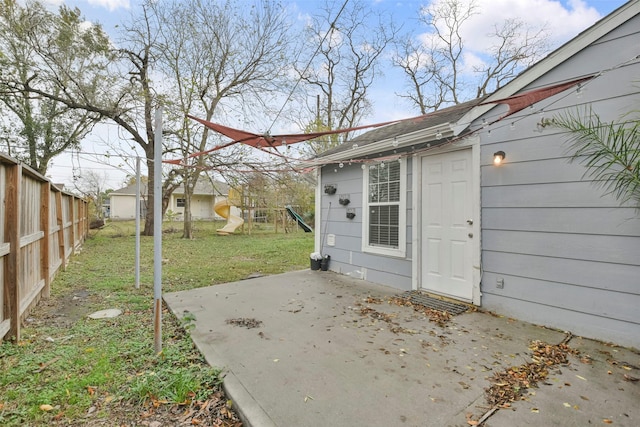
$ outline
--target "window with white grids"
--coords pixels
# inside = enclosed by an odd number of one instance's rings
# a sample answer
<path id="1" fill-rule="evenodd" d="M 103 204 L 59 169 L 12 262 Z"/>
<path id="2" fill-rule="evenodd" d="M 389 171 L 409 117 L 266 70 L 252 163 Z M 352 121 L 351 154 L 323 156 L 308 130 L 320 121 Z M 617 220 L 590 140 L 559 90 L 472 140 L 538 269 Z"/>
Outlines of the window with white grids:
<path id="1" fill-rule="evenodd" d="M 364 251 L 394 256 L 405 256 L 406 214 L 406 192 L 405 188 L 406 176 L 404 161 L 396 160 L 389 162 L 383 162 L 373 165 L 367 165 L 364 171 L 364 188 L 365 198 L 364 202 L 363 247 Z"/>

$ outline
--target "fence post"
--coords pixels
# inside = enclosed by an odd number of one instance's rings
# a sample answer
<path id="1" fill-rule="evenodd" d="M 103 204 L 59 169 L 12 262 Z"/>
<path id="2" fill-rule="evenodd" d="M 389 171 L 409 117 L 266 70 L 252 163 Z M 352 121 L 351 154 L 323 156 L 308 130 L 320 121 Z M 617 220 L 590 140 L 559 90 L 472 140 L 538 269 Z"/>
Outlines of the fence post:
<path id="1" fill-rule="evenodd" d="M 64 234 L 64 217 L 62 205 L 62 193 L 58 190 L 55 195 L 56 199 L 56 211 L 57 215 L 56 222 L 57 220 L 58 230 L 59 258 L 61 261 L 61 267 L 63 271 L 66 271 L 66 257 L 65 259 L 66 252 Z"/>
<path id="2" fill-rule="evenodd" d="M 5 225 L 6 239 L 10 246 L 9 253 L 5 258 L 4 284 L 5 298 L 5 308 L 9 315 L 10 325 L 8 336 L 20 341 L 20 296 L 19 270 L 20 262 L 20 211 L 21 205 L 20 188 L 22 172 L 22 167 L 19 163 L 8 166 L 5 170 L 6 184 L 5 207 Z"/>
<path id="3" fill-rule="evenodd" d="M 71 251 L 69 255 L 69 259 L 75 253 L 75 249 L 76 235 L 75 231 L 76 225 L 76 217 L 75 200 L 73 196 L 70 196 L 68 199 L 70 222 L 71 223 L 69 235 L 69 242 Z"/>
<path id="4" fill-rule="evenodd" d="M 89 205 L 87 201 L 83 199 L 84 215 L 83 213 L 84 222 L 85 228 L 84 226 L 84 230 L 83 243 L 87 238 L 89 234 L 90 225 L 89 214 Z M 100 206 L 99 209 L 102 210 L 102 206 Z"/>
<path id="5" fill-rule="evenodd" d="M 50 232 L 51 228 L 50 223 L 50 202 L 51 186 L 49 182 L 44 182 L 41 186 L 41 191 L 40 198 L 41 202 L 40 217 L 40 222 L 44 236 L 41 242 L 40 250 L 41 264 L 41 274 L 45 282 L 45 284 L 42 295 L 46 298 L 50 298 L 50 286 L 51 278 L 50 263 L 51 239 Z"/>

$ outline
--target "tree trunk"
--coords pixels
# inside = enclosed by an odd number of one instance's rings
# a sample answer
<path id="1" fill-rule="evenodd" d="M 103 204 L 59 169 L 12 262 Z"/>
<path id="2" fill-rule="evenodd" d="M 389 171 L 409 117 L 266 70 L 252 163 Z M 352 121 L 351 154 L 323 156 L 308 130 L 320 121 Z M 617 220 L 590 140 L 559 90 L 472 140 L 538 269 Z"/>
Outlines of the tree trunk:
<path id="1" fill-rule="evenodd" d="M 192 217 L 191 212 L 191 201 L 192 197 L 197 181 L 199 174 L 196 174 L 192 176 L 187 173 L 184 182 L 184 195 L 185 199 L 184 214 L 183 233 L 182 237 L 186 239 L 192 239 L 193 237 Z"/>
<path id="2" fill-rule="evenodd" d="M 191 197 L 186 197 L 186 193 L 185 195 L 184 219 L 183 234 L 182 238 L 187 239 L 192 239 L 193 237 L 192 217 L 191 212 Z"/>
<path id="3" fill-rule="evenodd" d="M 155 178 L 153 173 L 154 169 L 153 154 L 150 161 L 149 156 L 147 152 L 147 168 L 149 172 L 148 174 L 147 195 L 147 200 L 145 222 L 143 233 L 144 236 L 153 236 L 154 228 L 154 186 Z"/>

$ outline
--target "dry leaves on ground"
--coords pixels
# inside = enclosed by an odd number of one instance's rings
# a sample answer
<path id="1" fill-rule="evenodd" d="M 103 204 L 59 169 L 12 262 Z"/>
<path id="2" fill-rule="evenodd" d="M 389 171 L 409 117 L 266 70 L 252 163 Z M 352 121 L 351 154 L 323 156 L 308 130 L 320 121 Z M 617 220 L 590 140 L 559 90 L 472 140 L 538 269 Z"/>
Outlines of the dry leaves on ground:
<path id="1" fill-rule="evenodd" d="M 491 405 L 500 407 L 520 399 L 524 390 L 533 387 L 537 387 L 538 383 L 544 381 L 548 375 L 548 368 L 557 365 L 561 365 L 568 364 L 568 354 L 580 354 L 577 350 L 570 348 L 567 344 L 563 343 L 557 345 L 549 344 L 537 340 L 532 342 L 529 347 L 532 352 L 532 362 L 517 366 L 511 367 L 504 371 L 496 373 L 490 380 L 492 384 L 489 388 L 485 389 L 487 402 Z"/>
<path id="2" fill-rule="evenodd" d="M 388 299 L 388 303 L 391 304 L 404 307 L 412 307 L 415 311 L 420 313 L 427 317 L 431 321 L 436 323 L 440 326 L 442 326 L 452 319 L 452 314 L 446 311 L 432 309 L 420 304 L 413 303 L 409 297 L 405 297 L 393 296 Z"/>

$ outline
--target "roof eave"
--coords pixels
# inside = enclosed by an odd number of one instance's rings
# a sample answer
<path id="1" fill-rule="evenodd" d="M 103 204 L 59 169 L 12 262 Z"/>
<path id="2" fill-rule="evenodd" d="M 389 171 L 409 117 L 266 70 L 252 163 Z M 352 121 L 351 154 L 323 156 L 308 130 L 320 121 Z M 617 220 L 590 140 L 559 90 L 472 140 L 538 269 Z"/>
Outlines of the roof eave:
<path id="1" fill-rule="evenodd" d="M 440 139 L 455 136 L 454 128 L 451 123 L 445 123 L 434 126 L 391 138 L 387 138 L 361 147 L 355 146 L 355 148 L 349 149 L 325 156 L 318 157 L 326 162 L 345 161 L 362 158 L 376 154 L 404 148 L 414 144 L 432 141 L 436 141 Z"/>

